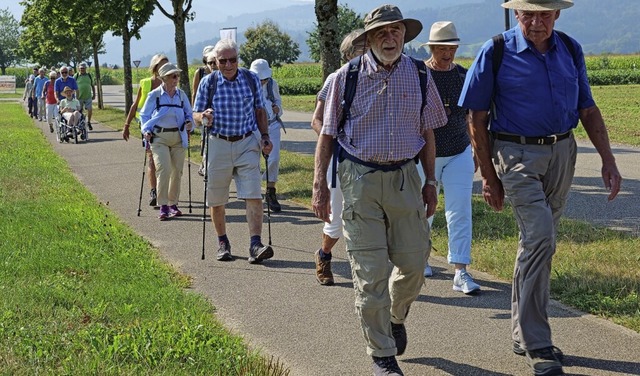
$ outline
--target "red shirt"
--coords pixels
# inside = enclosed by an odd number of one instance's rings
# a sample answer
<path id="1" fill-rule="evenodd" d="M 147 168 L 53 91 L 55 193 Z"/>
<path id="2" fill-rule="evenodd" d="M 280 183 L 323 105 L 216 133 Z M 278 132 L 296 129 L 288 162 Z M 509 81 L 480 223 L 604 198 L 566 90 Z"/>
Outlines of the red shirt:
<path id="1" fill-rule="evenodd" d="M 46 92 L 46 104 L 57 104 L 57 99 L 55 95 L 54 83 L 53 85 L 51 81 L 47 81 L 49 82 L 46 82 L 43 90 Z"/>

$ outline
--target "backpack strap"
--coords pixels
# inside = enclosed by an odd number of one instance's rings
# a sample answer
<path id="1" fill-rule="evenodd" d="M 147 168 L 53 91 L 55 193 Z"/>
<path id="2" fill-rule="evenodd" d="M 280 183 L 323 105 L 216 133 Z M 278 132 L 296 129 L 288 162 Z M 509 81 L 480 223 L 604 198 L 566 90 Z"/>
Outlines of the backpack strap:
<path id="1" fill-rule="evenodd" d="M 256 84 L 252 77 L 250 73 L 250 70 L 242 67 L 237 68 L 244 76 L 245 80 L 247 80 L 251 91 L 254 98 L 254 104 L 255 102 L 255 97 L 257 90 Z"/>
<path id="2" fill-rule="evenodd" d="M 275 97 L 273 89 L 273 79 L 270 77 L 267 82 L 267 99 L 273 103 L 275 103 Z"/>
<path id="3" fill-rule="evenodd" d="M 425 63 L 421 60 L 410 57 L 416 66 L 418 73 L 419 77 L 422 100 L 420 114 L 421 117 L 427 102 L 427 94 L 428 82 L 429 74 Z"/>
<path id="4" fill-rule="evenodd" d="M 214 96 L 217 89 L 218 76 L 220 74 L 218 70 L 215 70 L 210 74 L 209 83 L 208 97 L 207 102 L 205 108 L 213 108 L 212 105 L 213 105 L 212 101 Z"/>

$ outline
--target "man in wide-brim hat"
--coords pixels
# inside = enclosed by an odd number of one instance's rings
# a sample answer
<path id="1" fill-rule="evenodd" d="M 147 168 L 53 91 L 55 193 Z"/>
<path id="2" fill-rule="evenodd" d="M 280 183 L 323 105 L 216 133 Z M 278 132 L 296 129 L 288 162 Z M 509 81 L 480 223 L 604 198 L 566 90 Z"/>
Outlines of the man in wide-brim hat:
<path id="1" fill-rule="evenodd" d="M 505 196 L 509 201 L 520 230 L 520 236 L 514 270 L 512 288 L 512 336 L 514 353 L 526 356 L 534 376 L 563 375 L 562 352 L 553 344 L 547 312 L 552 258 L 556 250 L 557 227 L 565 207 L 575 169 L 577 149 L 572 130 L 581 122 L 602 160 L 602 176 L 610 201 L 618 195 L 622 180 L 610 147 L 606 127 L 601 114 L 591 94 L 581 45 L 571 37 L 554 29 L 555 21 L 559 18 L 561 10 L 573 6 L 573 0 L 510 0 L 502 6 L 513 10 L 519 24 L 483 45 L 467 75 L 458 105 L 470 109 L 471 123 L 469 129 L 483 179 L 483 197 L 494 210 L 502 210 Z"/>
<path id="2" fill-rule="evenodd" d="M 317 146 L 313 191 L 313 206 L 316 216 L 326 222 L 330 221 L 330 194 L 326 178 L 335 138 L 340 146 L 338 175 L 343 195 L 344 209 L 342 215 L 347 253 L 352 267 L 357 311 L 367 347 L 367 354 L 372 356 L 374 375 L 403 375 L 395 356 L 403 354 L 407 346 L 405 322 L 410 307 L 417 297 L 424 282 L 423 272 L 430 247 L 430 232 L 426 217 L 434 214 L 437 203 L 435 173 L 435 141 L 432 130 L 447 123 L 446 114 L 430 74 L 423 69 L 427 84 L 422 87 L 417 65 L 425 65 L 402 54 L 404 44 L 414 39 L 423 28 L 418 20 L 405 18 L 395 5 L 382 5 L 371 11 L 364 19 L 364 31 L 353 40 L 352 45 L 359 46 L 364 40 L 371 49 L 359 59 L 355 94 L 346 122 L 342 122 L 345 85 L 350 63 L 338 70 L 327 95 L 323 123 Z M 420 157 L 427 181 L 422 187 L 414 159 Z M 422 108 L 423 88 L 428 99 Z M 389 262 L 395 267 L 389 276 Z"/>

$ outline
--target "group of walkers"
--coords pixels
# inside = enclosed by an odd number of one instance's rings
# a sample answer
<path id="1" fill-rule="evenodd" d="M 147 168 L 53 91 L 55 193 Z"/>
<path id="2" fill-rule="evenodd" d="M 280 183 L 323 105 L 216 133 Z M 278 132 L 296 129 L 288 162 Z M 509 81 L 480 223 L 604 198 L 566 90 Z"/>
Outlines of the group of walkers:
<path id="1" fill-rule="evenodd" d="M 365 16 L 363 28 L 346 35 L 340 48 L 344 65 L 327 78 L 317 98 L 311 126 L 318 135 L 312 197 L 314 214 L 324 222 L 321 247 L 314 253 L 317 281 L 326 287 L 335 284 L 331 269 L 332 249 L 340 237 L 344 237 L 355 293 L 355 303 L 368 355 L 372 357 L 374 375 L 404 375 L 395 357 L 405 353 L 408 343 L 405 322 L 426 278 L 435 273 L 428 263 L 431 247 L 430 232 L 440 190 L 444 192 L 444 209 L 449 239 L 447 260 L 455 269 L 451 288 L 466 294 L 476 294 L 482 289 L 466 268 L 471 264 L 472 215 L 471 204 L 473 174 L 480 167 L 483 199 L 495 210 L 502 211 L 505 198 L 511 204 L 520 232 L 512 289 L 512 337 L 514 354 L 525 355 L 534 375 L 563 375 L 563 352 L 553 345 L 547 313 L 551 264 L 556 245 L 557 226 L 566 202 L 574 172 L 577 148 L 572 131 L 580 120 L 603 161 L 602 177 L 611 201 L 619 192 L 622 180 L 611 150 L 604 121 L 591 95 L 580 43 L 553 28 L 561 10 L 574 6 L 571 0 L 509 0 L 501 5 L 512 10 L 519 24 L 484 43 L 468 71 L 453 61 L 460 41 L 455 25 L 449 21 L 436 21 L 431 27 L 427 44 L 432 56 L 424 63 L 403 54 L 404 44 L 416 38 L 423 28 L 421 21 L 404 17 L 396 5 L 380 5 Z M 203 66 L 195 73 L 192 99 L 177 87 L 181 71 L 163 55 L 155 55 L 150 62 L 151 77 L 141 80 L 135 100 L 126 118 L 122 135 L 128 141 L 133 120 L 138 121 L 149 163 L 150 205 L 159 207 L 160 221 L 180 216 L 180 182 L 191 132 L 201 126 L 205 203 L 217 236 L 217 261 L 231 261 L 235 257 L 226 229 L 226 210 L 231 180 L 235 181 L 238 199 L 245 201 L 249 233 L 248 263 L 259 264 L 275 255 L 272 246 L 262 244 L 263 208 L 261 182 L 266 179 L 265 202 L 274 213 L 283 210 L 275 195 L 278 175 L 282 106 L 279 91 L 268 62 L 259 58 L 246 69 L 238 66 L 238 47 L 234 41 L 225 39 L 203 50 Z M 68 68 L 62 67 L 59 80 L 52 71 L 48 82 L 40 69 L 28 95 L 55 105 L 63 92 L 72 103 L 75 90 L 80 103 L 91 107 L 81 85 L 68 76 Z M 264 174 L 259 165 L 263 157 L 266 161 Z M 29 110 L 38 117 L 42 108 Z"/>

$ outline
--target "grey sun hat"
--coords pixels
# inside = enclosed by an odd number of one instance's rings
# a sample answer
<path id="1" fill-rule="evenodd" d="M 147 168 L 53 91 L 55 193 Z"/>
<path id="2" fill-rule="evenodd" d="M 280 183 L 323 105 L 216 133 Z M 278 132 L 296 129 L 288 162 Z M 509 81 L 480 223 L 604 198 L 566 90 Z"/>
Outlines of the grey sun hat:
<path id="1" fill-rule="evenodd" d="M 430 31 L 429 37 L 429 41 L 421 45 L 460 45 L 460 39 L 458 36 L 456 28 L 452 21 L 439 21 L 432 24 Z"/>
<path id="2" fill-rule="evenodd" d="M 267 60 L 263 59 L 256 59 L 251 63 L 250 70 L 258 76 L 260 80 L 266 79 L 272 77 L 272 71 Z"/>
<path id="3" fill-rule="evenodd" d="M 501 6 L 508 9 L 512 9 L 526 11 L 542 11 L 559 10 L 569 8 L 574 5 L 573 0 L 509 0 L 508 2 L 501 4 Z"/>
<path id="4" fill-rule="evenodd" d="M 158 74 L 160 77 L 164 77 L 170 75 L 174 73 L 178 73 L 182 72 L 182 70 L 177 68 L 174 64 L 170 63 L 167 63 L 158 69 Z"/>
<path id="5" fill-rule="evenodd" d="M 402 14 L 398 7 L 390 4 L 385 4 L 374 9 L 367 14 L 364 20 L 364 30 L 358 37 L 354 38 L 352 44 L 355 45 L 362 44 L 367 32 L 396 22 L 402 22 L 406 28 L 404 43 L 406 43 L 414 39 L 421 32 L 423 27 L 421 22 L 419 20 L 407 18 L 403 18 Z"/>

